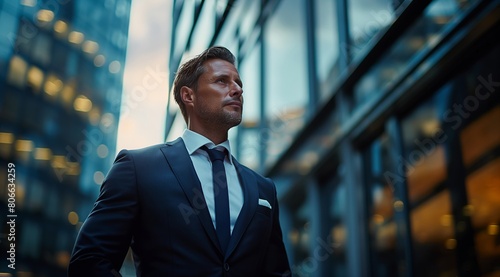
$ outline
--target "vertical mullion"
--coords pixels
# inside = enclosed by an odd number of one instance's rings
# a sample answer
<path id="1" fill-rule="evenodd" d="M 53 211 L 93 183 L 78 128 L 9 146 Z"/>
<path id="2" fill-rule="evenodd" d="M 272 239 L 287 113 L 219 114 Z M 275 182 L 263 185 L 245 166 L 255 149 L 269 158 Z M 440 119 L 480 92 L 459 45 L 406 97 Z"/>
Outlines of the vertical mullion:
<path id="1" fill-rule="evenodd" d="M 340 73 L 347 69 L 350 59 L 349 45 L 350 45 L 349 31 L 348 12 L 348 5 L 347 0 L 338 0 L 340 1 L 335 1 L 336 5 L 336 10 L 337 12 L 336 17 L 338 21 L 337 24 L 338 28 L 336 31 L 338 32 L 339 50 L 339 61 Z"/>
<path id="2" fill-rule="evenodd" d="M 399 211 L 395 208 L 394 215 L 397 228 L 397 251 L 403 255 L 403 260 L 398 261 L 399 264 L 404 261 L 404 267 L 402 272 L 404 276 L 411 277 L 413 276 L 413 250 L 410 215 L 410 206 L 406 176 L 389 185 L 392 185 L 394 197 L 394 203 L 401 200 L 402 205 L 397 205 L 403 209 Z M 399 120 L 393 116 L 386 122 L 386 128 L 389 139 L 389 143 L 392 147 L 389 148 L 389 155 L 391 162 L 391 172 L 398 172 L 397 163 L 404 154 L 402 137 L 402 133 Z"/>

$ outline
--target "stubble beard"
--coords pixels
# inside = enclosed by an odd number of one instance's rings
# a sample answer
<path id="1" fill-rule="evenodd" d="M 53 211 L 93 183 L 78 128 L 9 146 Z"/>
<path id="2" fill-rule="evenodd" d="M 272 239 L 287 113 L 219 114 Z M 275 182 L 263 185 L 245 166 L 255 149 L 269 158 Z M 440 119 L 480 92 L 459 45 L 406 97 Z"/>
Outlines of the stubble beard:
<path id="1" fill-rule="evenodd" d="M 214 111 L 207 109 L 204 107 L 199 110 L 201 116 L 206 119 L 206 122 L 210 124 L 216 124 L 219 126 L 223 126 L 228 129 L 229 129 L 240 124 L 242 120 L 242 112 L 233 111 L 229 112 L 224 110 L 218 111 Z"/>

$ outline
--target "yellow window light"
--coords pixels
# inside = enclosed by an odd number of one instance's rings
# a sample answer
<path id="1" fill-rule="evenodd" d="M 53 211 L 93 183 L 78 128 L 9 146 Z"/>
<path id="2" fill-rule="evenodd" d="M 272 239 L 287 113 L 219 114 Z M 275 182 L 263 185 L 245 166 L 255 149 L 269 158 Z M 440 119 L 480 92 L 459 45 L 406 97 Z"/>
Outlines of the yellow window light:
<path id="1" fill-rule="evenodd" d="M 51 22 L 54 18 L 54 12 L 53 12 L 49 10 L 41 9 L 43 10 L 38 11 L 37 16 L 37 20 L 42 23 L 46 23 Z"/>
<path id="2" fill-rule="evenodd" d="M 88 40 L 84 42 L 82 46 L 82 50 L 86 53 L 90 54 L 94 54 L 99 50 L 99 46 L 97 42 L 89 40 Z"/>
<path id="3" fill-rule="evenodd" d="M 63 86 L 63 82 L 55 76 L 53 75 L 49 75 L 44 85 L 44 91 L 48 94 L 52 96 L 55 96 L 61 90 Z"/>
<path id="4" fill-rule="evenodd" d="M 16 145 L 15 147 L 17 151 L 29 152 L 33 150 L 34 145 L 32 141 L 30 140 L 18 140 L 16 141 Z"/>
<path id="5" fill-rule="evenodd" d="M 0 132 L 0 143 L 8 144 L 12 144 L 14 141 L 14 135 L 11 133 Z"/>
<path id="6" fill-rule="evenodd" d="M 61 169 L 66 168 L 66 166 L 67 162 L 65 157 L 61 155 L 54 155 L 52 158 L 51 164 L 53 168 Z"/>
<path id="7" fill-rule="evenodd" d="M 11 84 L 12 84 L 19 88 L 24 88 L 26 80 L 26 73 L 28 66 L 27 62 L 22 58 L 19 56 L 15 55 L 11 58 L 10 62 L 9 69 L 7 77 L 7 81 Z"/>
<path id="8" fill-rule="evenodd" d="M 67 175 L 76 176 L 80 174 L 80 167 L 78 163 L 76 162 L 67 162 L 68 167 L 65 169 L 67 169 L 65 173 Z"/>
<path id="9" fill-rule="evenodd" d="M 61 34 L 66 33 L 68 29 L 68 24 L 65 22 L 61 20 L 57 20 L 54 25 L 54 27 L 53 27 L 55 32 Z"/>
<path id="10" fill-rule="evenodd" d="M 70 43 L 77 44 L 81 44 L 84 40 L 84 34 L 80 32 L 75 31 L 71 31 L 68 36 L 68 40 Z"/>
<path id="11" fill-rule="evenodd" d="M 445 241 L 445 245 L 446 249 L 452 250 L 456 248 L 457 241 L 454 239 L 448 239 Z"/>
<path id="12" fill-rule="evenodd" d="M 78 223 L 79 219 L 79 217 L 77 213 L 73 211 L 72 211 L 68 213 L 68 222 L 69 220 L 70 224 L 75 225 Z"/>
<path id="13" fill-rule="evenodd" d="M 48 148 L 35 148 L 35 159 L 40 160 L 51 160 L 52 154 L 51 150 Z"/>
<path id="14" fill-rule="evenodd" d="M 75 95 L 75 93 L 74 82 L 69 82 L 71 83 L 66 84 L 63 89 L 62 92 L 62 99 L 64 102 L 65 103 L 69 105 L 72 102 Z"/>
<path id="15" fill-rule="evenodd" d="M 488 226 L 488 234 L 494 236 L 498 235 L 499 233 L 499 226 L 496 224 L 492 224 Z"/>
<path id="16" fill-rule="evenodd" d="M 21 5 L 29 7 L 35 7 L 37 3 L 37 0 L 21 0 Z"/>
<path id="17" fill-rule="evenodd" d="M 92 102 L 86 96 L 80 95 L 75 99 L 73 107 L 74 106 L 75 111 L 85 112 L 89 112 L 92 108 Z"/>
<path id="18" fill-rule="evenodd" d="M 33 66 L 32 65 L 28 71 L 28 85 L 30 85 L 35 91 L 39 91 L 42 85 L 42 84 L 44 76 L 44 72 L 37 67 Z"/>

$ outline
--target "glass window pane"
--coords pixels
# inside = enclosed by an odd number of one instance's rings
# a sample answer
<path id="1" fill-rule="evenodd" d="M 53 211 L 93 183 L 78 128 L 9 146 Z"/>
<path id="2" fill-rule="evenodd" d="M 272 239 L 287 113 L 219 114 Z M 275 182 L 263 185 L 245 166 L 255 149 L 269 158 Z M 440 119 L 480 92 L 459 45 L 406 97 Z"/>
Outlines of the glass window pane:
<path id="1" fill-rule="evenodd" d="M 455 236 L 450 192 L 446 184 L 448 168 L 443 144 L 448 138 L 444 133 L 441 120 L 453 91 L 453 86 L 448 84 L 443 87 L 430 99 L 422 104 L 402 120 L 404 151 L 404 157 L 399 158 L 397 162 L 398 169 L 403 173 L 406 179 L 409 198 L 412 242 L 413 240 L 414 268 L 417 276 L 438 276 L 442 275 L 453 276 L 457 274 L 456 255 L 456 248 L 457 242 Z"/>
<path id="2" fill-rule="evenodd" d="M 176 27 L 175 32 L 176 33 L 174 49 L 174 56 L 177 57 L 181 56 L 181 53 L 184 52 L 187 41 L 193 24 L 194 16 L 194 7 L 195 1 L 183 1 L 182 11 L 180 15 L 180 19 Z"/>
<path id="3" fill-rule="evenodd" d="M 248 37 L 253 29 L 257 20 L 258 15 L 259 17 L 260 7 L 260 2 L 262 1 L 245 1 L 244 6 L 245 4 L 244 11 L 245 15 L 241 18 L 241 25 L 240 30 L 242 38 L 243 37 Z M 240 1 L 236 1 L 236 3 L 242 2 Z M 243 3 L 240 4 L 243 5 Z"/>
<path id="4" fill-rule="evenodd" d="M 339 57 L 338 31 L 335 2 L 332 0 L 317 0 L 315 3 L 315 22 L 316 28 L 315 32 L 316 46 L 316 59 L 318 70 L 317 70 L 320 87 L 320 99 L 325 101 L 331 92 L 326 90 L 330 87 L 320 85 L 325 83 L 330 75 L 336 77 L 339 75 L 338 55 Z"/>
<path id="5" fill-rule="evenodd" d="M 496 158 L 468 176 L 466 181 L 467 185 L 467 190 L 470 201 L 469 205 L 471 214 L 472 223 L 475 230 L 475 245 L 477 258 L 482 273 L 488 276 L 493 276 L 500 273 L 498 266 L 500 259 L 500 247 L 498 240 L 500 232 L 499 228 L 500 222 L 500 193 L 500 158 Z"/>
<path id="6" fill-rule="evenodd" d="M 237 1 L 232 4 L 231 11 L 226 19 L 225 23 L 223 25 L 219 35 L 217 38 L 215 45 L 221 45 L 227 48 L 236 56 L 238 48 L 239 40 L 237 32 L 240 22 L 242 18 L 247 18 L 245 9 L 245 2 Z M 245 16 L 243 17 L 241 12 L 245 12 Z M 217 4 L 218 10 L 220 7 L 220 3 Z"/>
<path id="7" fill-rule="evenodd" d="M 13 48 L 15 49 L 18 47 L 15 45 L 16 41 L 15 35 L 18 24 L 18 19 L 9 13 L 5 12 L 0 9 L 0 26 L 2 26 L 0 29 L 0 37 L 2 38 L 0 41 L 0 60 L 6 60 L 10 54 Z"/>
<path id="8" fill-rule="evenodd" d="M 470 125 L 465 128 L 461 133 L 462 149 L 463 161 L 466 167 L 470 166 L 485 154 L 493 152 L 500 146 L 500 128 L 494 128 L 495 124 L 500 118 L 500 106 L 496 107 Z"/>
<path id="9" fill-rule="evenodd" d="M 34 60 L 42 64 L 43 65 L 47 65 L 51 60 L 51 49 L 52 43 L 50 39 L 47 35 L 40 33 L 35 37 L 35 42 L 34 42 L 37 46 L 32 48 L 32 56 Z"/>
<path id="10" fill-rule="evenodd" d="M 445 142 L 447 138 L 442 128 L 440 119 L 448 101 L 446 100 L 452 92 L 452 85 L 445 85 L 437 95 L 430 100 L 422 104 L 414 111 L 402 121 L 403 139 L 405 157 L 396 161 L 400 170 L 405 172 L 408 190 L 410 205 L 416 205 L 424 200 L 432 194 L 432 192 L 443 188 L 447 176 L 446 159 L 443 145 L 441 143 Z"/>
<path id="11" fill-rule="evenodd" d="M 394 9 L 392 5 L 392 0 L 348 0 L 348 7 L 349 29 L 349 34 L 351 42 L 350 48 L 348 49 L 353 57 L 357 57 L 367 49 L 364 49 L 368 44 L 372 38 L 389 25 L 391 24 L 395 16 L 394 13 Z"/>
<path id="12" fill-rule="evenodd" d="M 238 130 L 241 132 L 241 137 L 242 137 L 240 145 L 239 144 L 240 153 L 238 153 L 238 160 L 243 164 L 255 170 L 259 170 L 260 158 L 259 159 L 260 150 L 262 147 L 260 132 L 257 128 L 242 128 Z"/>
<path id="13" fill-rule="evenodd" d="M 500 130 L 497 126 L 500 119 L 500 105 L 495 106 L 461 131 L 461 137 L 462 151 L 464 163 L 469 174 L 466 180 L 466 185 L 469 203 L 467 207 L 470 214 L 473 227 L 475 231 L 475 247 L 481 272 L 485 275 L 494 275 L 499 273 L 498 265 L 500 261 L 500 246 L 498 243 L 500 219 L 500 198 Z"/>
<path id="14" fill-rule="evenodd" d="M 268 125 L 273 126 L 268 142 L 267 149 L 272 152 L 267 152 L 266 164 L 272 163 L 290 144 L 293 136 L 303 125 L 304 110 L 308 100 L 306 51 L 305 18 L 303 2 L 299 0 L 281 1 L 274 15 L 270 18 L 265 32 L 266 50 L 266 105 L 265 109 Z M 279 133 L 277 130 L 279 125 Z"/>
<path id="15" fill-rule="evenodd" d="M 243 125 L 257 126 L 259 120 L 261 107 L 260 102 L 261 98 L 260 83 L 261 83 L 260 76 L 261 69 L 260 62 L 260 45 L 256 45 L 242 63 L 240 67 L 240 73 L 243 84 L 244 109 L 243 112 Z"/>
<path id="16" fill-rule="evenodd" d="M 412 233 L 414 252 L 414 265 L 416 276 L 457 276 L 456 253 L 455 249 L 457 243 L 453 226 L 453 216 L 451 216 L 451 200 L 449 190 L 444 190 L 434 195 L 411 211 L 411 217 Z"/>
<path id="17" fill-rule="evenodd" d="M 191 53 L 200 53 L 208 47 L 213 35 L 215 27 L 215 0 L 205 0 L 204 4 L 194 30 L 192 40 L 192 44 Z"/>
<path id="18" fill-rule="evenodd" d="M 355 107 L 357 108 L 368 102 L 382 92 L 388 89 L 398 81 L 415 62 L 419 62 L 420 57 L 419 53 L 432 48 L 439 42 L 441 34 L 447 26 L 454 23 L 470 6 L 470 1 L 460 1 L 460 5 L 456 0 L 434 0 L 426 9 L 423 16 L 418 19 L 388 50 L 382 57 L 379 62 L 370 69 L 358 82 L 354 87 L 354 99 Z"/>

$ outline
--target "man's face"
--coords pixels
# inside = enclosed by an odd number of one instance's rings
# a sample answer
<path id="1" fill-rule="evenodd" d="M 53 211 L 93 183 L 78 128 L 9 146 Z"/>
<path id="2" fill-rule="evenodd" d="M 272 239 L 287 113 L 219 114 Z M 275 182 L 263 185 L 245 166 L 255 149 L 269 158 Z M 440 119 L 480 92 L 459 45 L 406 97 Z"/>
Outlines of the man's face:
<path id="1" fill-rule="evenodd" d="M 204 62 L 205 71 L 198 80 L 198 87 L 194 94 L 194 107 L 193 112 L 192 119 L 209 124 L 216 124 L 219 126 L 230 128 L 237 125 L 241 122 L 243 105 L 242 87 L 242 83 L 238 72 L 234 65 L 224 60 L 218 59 L 212 59 Z"/>

